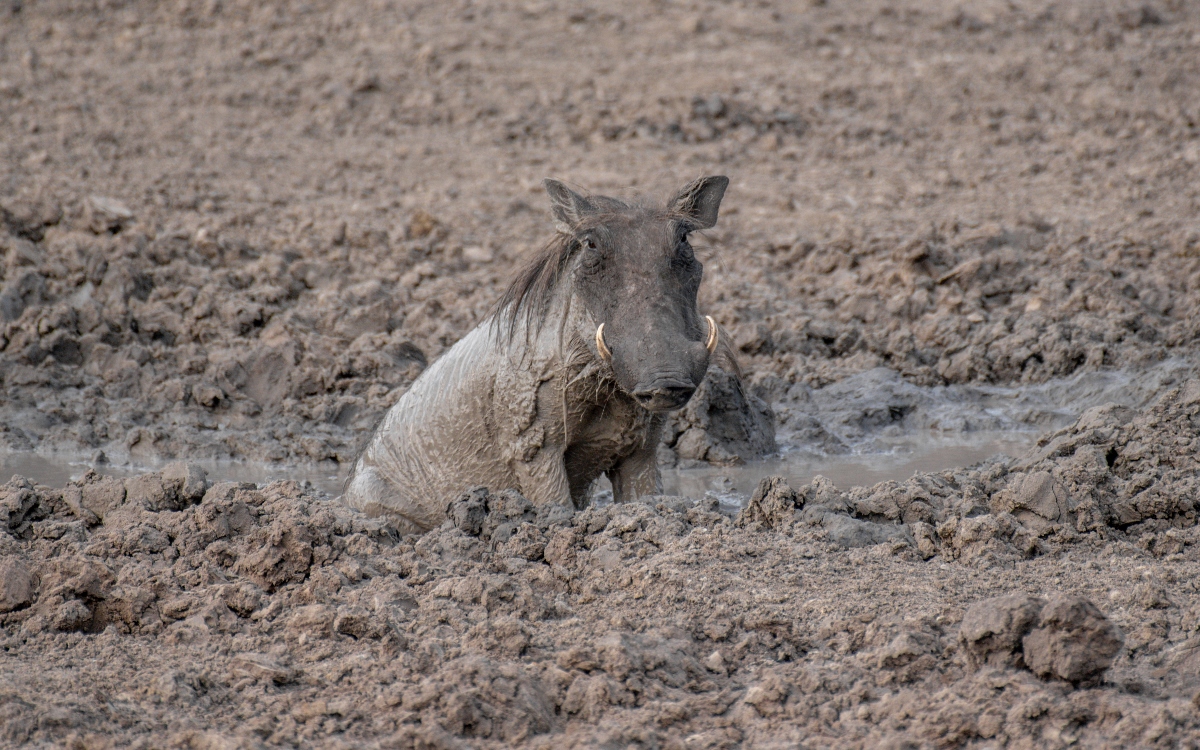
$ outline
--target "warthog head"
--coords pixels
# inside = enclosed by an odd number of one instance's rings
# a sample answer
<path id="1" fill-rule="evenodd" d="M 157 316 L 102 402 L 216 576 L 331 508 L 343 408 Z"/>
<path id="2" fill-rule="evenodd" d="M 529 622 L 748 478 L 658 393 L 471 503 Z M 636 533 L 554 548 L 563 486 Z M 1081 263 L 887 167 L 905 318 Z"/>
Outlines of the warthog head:
<path id="1" fill-rule="evenodd" d="M 690 232 L 714 227 L 728 178 L 718 176 L 702 178 L 688 185 L 663 208 L 632 205 L 609 197 L 580 195 L 556 180 L 545 180 L 560 234 L 522 273 L 499 304 L 517 322 L 520 310 L 539 328 L 549 299 L 555 290 L 569 294 L 573 313 L 567 318 L 597 356 L 609 365 L 617 385 L 650 411 L 663 412 L 684 407 L 700 383 L 719 340 L 715 322 L 697 311 L 697 294 L 704 270 L 687 240 Z"/>

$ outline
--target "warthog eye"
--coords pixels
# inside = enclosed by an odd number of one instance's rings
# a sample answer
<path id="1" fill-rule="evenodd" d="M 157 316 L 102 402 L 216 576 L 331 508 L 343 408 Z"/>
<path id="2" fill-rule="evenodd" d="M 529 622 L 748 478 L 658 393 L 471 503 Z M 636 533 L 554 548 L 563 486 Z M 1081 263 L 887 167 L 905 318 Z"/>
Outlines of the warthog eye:
<path id="1" fill-rule="evenodd" d="M 678 239 L 676 250 L 676 260 L 683 263 L 691 263 L 694 259 L 694 252 L 687 239 L 686 233 Z"/>
<path id="2" fill-rule="evenodd" d="M 581 262 L 585 270 L 589 272 L 594 272 L 600 267 L 602 260 L 601 254 L 594 239 L 590 237 L 585 237 L 580 240 L 582 255 Z"/>

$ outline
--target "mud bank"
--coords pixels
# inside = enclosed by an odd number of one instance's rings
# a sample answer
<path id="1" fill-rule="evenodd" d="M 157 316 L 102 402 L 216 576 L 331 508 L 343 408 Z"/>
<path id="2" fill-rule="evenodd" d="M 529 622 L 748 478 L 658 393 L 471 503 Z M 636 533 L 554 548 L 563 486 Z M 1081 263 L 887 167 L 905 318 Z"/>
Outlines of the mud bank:
<path id="1" fill-rule="evenodd" d="M 1098 406 L 1018 459 L 843 492 L 821 479 L 800 488 L 768 479 L 737 518 L 717 512 L 717 502 L 671 497 L 580 512 L 534 508 L 516 493 L 469 492 L 450 506 L 451 522 L 422 537 L 397 538 L 387 527 L 282 481 L 267 486 L 214 484 L 183 463 L 124 481 L 93 476 L 56 490 L 15 479 L 0 490 L 3 566 L 0 731 L 7 742 L 102 747 L 311 745 L 401 747 L 683 747 L 879 745 L 1191 746 L 1200 730 L 1200 614 L 1195 603 L 1200 570 L 1196 502 L 1200 436 L 1200 381 L 1188 381 L 1142 411 Z"/>

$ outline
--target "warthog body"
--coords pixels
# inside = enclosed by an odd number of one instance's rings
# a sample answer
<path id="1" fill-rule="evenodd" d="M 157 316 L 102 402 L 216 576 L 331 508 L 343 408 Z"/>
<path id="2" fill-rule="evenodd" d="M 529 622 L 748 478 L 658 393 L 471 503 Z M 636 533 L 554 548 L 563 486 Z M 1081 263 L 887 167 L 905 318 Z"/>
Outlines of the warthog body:
<path id="1" fill-rule="evenodd" d="M 407 530 L 422 531 L 442 523 L 448 502 L 471 485 L 518 490 L 535 503 L 587 505 L 590 486 L 603 473 L 611 479 L 616 502 L 662 492 L 656 457 L 665 413 L 685 405 L 705 375 L 717 338 L 716 324 L 698 313 L 695 302 L 703 270 L 687 242 L 688 232 L 713 227 L 728 179 L 710 176 L 690 184 L 664 208 L 643 207 L 600 196 L 580 196 L 556 181 L 546 181 L 559 234 L 519 275 L 491 315 L 426 370 L 386 416 L 355 465 L 344 500 L 367 513 L 392 515 Z"/>

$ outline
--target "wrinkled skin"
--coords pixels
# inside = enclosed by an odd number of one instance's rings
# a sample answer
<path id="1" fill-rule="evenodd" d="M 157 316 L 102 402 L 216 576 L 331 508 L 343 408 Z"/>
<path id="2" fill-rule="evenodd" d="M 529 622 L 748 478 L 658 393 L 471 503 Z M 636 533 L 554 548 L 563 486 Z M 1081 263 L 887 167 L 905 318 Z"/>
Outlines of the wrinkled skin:
<path id="1" fill-rule="evenodd" d="M 708 322 L 695 308 L 703 270 L 686 239 L 691 231 L 713 227 L 728 180 L 711 176 L 689 184 L 663 209 L 635 206 L 602 196 L 583 197 L 555 181 L 545 181 L 560 235 L 520 276 L 492 314 L 425 371 L 386 416 L 356 463 L 343 499 L 371 515 L 389 514 L 406 530 L 421 531 L 442 523 L 448 501 L 470 486 L 483 485 L 495 490 L 516 489 L 537 504 L 587 505 L 591 484 L 602 474 L 609 476 L 617 503 L 662 492 L 656 454 L 665 413 L 685 405 L 707 372 L 712 341 Z"/>

